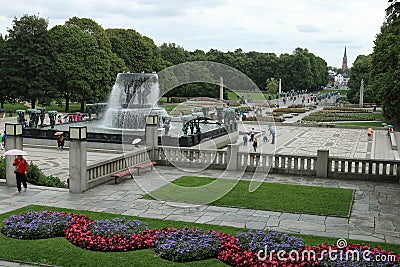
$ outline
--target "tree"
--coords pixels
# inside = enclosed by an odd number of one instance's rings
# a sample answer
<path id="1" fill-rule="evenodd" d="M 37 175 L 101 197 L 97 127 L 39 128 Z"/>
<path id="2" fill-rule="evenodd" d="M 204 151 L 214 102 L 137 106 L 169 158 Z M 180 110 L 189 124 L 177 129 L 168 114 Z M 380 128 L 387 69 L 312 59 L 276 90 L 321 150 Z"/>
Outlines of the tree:
<path id="1" fill-rule="evenodd" d="M 174 43 L 164 43 L 159 47 L 160 49 L 161 56 L 165 61 L 169 62 L 169 66 L 176 65 L 182 63 L 187 62 L 191 54 L 182 47 Z"/>
<path id="2" fill-rule="evenodd" d="M 372 67 L 370 83 L 377 100 L 381 102 L 383 110 L 383 113 L 386 118 L 395 122 L 400 122 L 400 37 L 400 29 L 399 25 L 400 21 L 400 17 L 391 15 L 381 28 L 381 32 L 377 36 L 375 42 L 374 40 L 375 46 L 372 55 Z"/>
<path id="3" fill-rule="evenodd" d="M 88 100 L 86 94 L 82 94 L 80 99 L 77 100 L 81 103 L 81 110 L 83 110 L 86 101 L 97 101 L 106 97 L 111 90 L 113 83 L 115 82 L 116 76 L 119 72 L 127 70 L 122 61 L 118 59 L 118 56 L 113 53 L 110 40 L 104 29 L 99 24 L 93 20 L 88 18 L 84 18 L 72 17 L 64 24 L 67 26 L 76 26 L 86 33 L 95 38 L 97 42 L 100 56 L 92 54 L 92 59 L 96 61 L 101 61 L 105 64 L 101 66 L 97 66 L 97 72 L 101 73 L 101 75 L 96 75 L 96 80 L 91 80 L 89 84 L 91 89 L 90 90 L 96 93 L 89 95 L 91 96 Z"/>
<path id="4" fill-rule="evenodd" d="M 364 102 L 373 102 L 372 93 L 370 91 L 369 82 L 371 70 L 371 59 L 372 59 L 371 55 L 359 55 L 354 62 L 352 67 L 350 70 L 350 76 L 351 78 L 348 83 L 349 90 L 347 94 L 347 97 L 351 103 L 359 103 L 359 91 L 362 79 L 364 82 L 365 91 L 364 96 Z"/>
<path id="5" fill-rule="evenodd" d="M 161 57 L 159 49 L 151 38 L 146 37 L 131 29 L 107 29 L 106 33 L 110 40 L 112 47 L 112 51 L 125 62 L 125 64 L 130 72 L 149 72 L 158 71 L 167 66 Z"/>
<path id="6" fill-rule="evenodd" d="M 54 76 L 54 82 L 59 90 L 66 103 L 65 107 L 65 111 L 69 111 L 69 104 L 70 100 L 80 101 L 82 103 L 88 101 L 92 102 L 101 99 L 107 91 L 104 91 L 105 87 L 103 83 L 103 76 L 110 71 L 110 62 L 105 51 L 99 48 L 96 38 L 84 32 L 76 26 L 57 25 L 50 30 L 50 39 L 52 43 L 52 50 L 55 61 Z"/>
<path id="7" fill-rule="evenodd" d="M 279 87 L 279 83 L 275 78 L 271 78 L 267 80 L 267 83 L 266 88 L 270 95 L 275 96 L 278 91 Z"/>
<path id="8" fill-rule="evenodd" d="M 37 100 L 43 100 L 46 102 L 54 95 L 55 91 L 50 85 L 50 81 L 52 66 L 52 60 L 50 50 L 50 46 L 47 29 L 48 25 L 48 21 L 35 15 L 25 15 L 19 19 L 14 18 L 11 29 L 8 30 L 8 35 L 6 38 L 6 42 L 3 47 L 2 64 L 4 73 L 3 82 L 7 87 L 7 91 L 13 92 L 13 97 L 30 102 L 32 107 L 35 108 Z"/>

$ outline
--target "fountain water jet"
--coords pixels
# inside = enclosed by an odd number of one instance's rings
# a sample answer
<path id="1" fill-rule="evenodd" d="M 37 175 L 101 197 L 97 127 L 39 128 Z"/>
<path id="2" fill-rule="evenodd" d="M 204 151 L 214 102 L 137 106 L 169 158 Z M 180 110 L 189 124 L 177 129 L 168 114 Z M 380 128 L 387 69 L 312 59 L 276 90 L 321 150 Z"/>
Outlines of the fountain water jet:
<path id="1" fill-rule="evenodd" d="M 159 116 L 159 123 L 163 121 L 161 117 L 168 116 L 165 110 L 156 106 L 159 96 L 159 90 L 157 74 L 133 73 L 119 73 L 108 100 L 107 107 L 103 119 L 102 124 L 104 128 L 137 130 L 144 130 L 146 123 L 146 116 L 151 114 Z"/>

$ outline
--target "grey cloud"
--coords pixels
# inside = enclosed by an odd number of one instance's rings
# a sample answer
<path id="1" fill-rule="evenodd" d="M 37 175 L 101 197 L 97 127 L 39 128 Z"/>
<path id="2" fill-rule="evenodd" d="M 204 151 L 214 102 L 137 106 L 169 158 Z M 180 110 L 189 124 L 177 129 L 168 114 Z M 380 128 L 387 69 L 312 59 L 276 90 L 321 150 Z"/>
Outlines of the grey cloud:
<path id="1" fill-rule="evenodd" d="M 312 33 L 321 31 L 315 26 L 310 24 L 302 24 L 300 25 L 296 25 L 297 30 L 300 32 L 307 33 Z"/>

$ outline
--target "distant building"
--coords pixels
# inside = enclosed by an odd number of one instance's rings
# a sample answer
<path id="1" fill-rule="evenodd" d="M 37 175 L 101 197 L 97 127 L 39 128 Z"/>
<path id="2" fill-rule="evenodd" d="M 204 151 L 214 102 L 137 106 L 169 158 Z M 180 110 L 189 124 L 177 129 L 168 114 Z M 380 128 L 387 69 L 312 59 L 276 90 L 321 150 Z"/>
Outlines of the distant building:
<path id="1" fill-rule="evenodd" d="M 342 69 L 343 73 L 347 73 L 348 72 L 347 57 L 347 50 L 345 46 L 344 57 L 343 55 L 342 65 Z"/>

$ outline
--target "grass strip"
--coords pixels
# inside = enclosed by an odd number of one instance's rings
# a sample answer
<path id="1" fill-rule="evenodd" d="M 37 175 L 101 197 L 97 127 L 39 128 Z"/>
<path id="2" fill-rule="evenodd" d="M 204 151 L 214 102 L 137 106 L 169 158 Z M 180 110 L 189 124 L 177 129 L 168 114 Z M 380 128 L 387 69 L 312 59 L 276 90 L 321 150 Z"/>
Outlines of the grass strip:
<path id="1" fill-rule="evenodd" d="M 261 210 L 277 211 L 299 213 L 334 216 L 345 217 L 349 217 L 354 189 L 333 188 L 272 183 L 261 183 L 257 190 L 249 192 L 250 181 L 238 181 L 230 179 L 219 179 L 203 177 L 188 176 L 184 176 L 171 183 L 166 185 L 144 196 L 143 198 L 199 204 L 208 204 L 218 206 L 236 207 Z M 220 199 L 211 199 L 213 195 L 222 196 Z M 225 192 L 224 196 L 221 192 Z"/>

